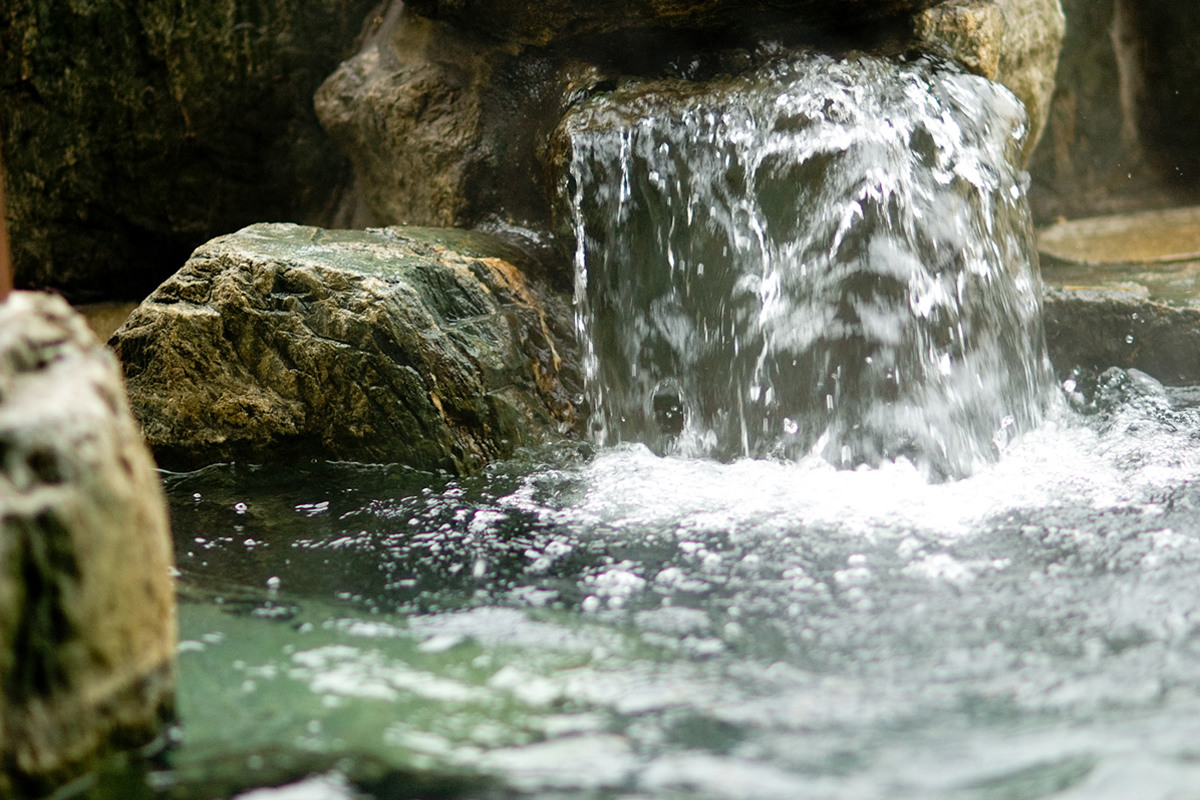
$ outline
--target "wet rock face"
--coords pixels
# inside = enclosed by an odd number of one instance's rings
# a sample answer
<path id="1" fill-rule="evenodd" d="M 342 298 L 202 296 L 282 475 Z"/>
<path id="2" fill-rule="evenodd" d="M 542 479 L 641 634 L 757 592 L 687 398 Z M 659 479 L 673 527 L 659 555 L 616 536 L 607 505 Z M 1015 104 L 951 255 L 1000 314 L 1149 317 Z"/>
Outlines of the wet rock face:
<path id="1" fill-rule="evenodd" d="M 0 140 L 8 176 L 8 199 L 19 287 L 53 288 L 80 302 L 103 299 L 140 299 L 177 268 L 193 248 L 210 238 L 264 218 L 302 221 L 321 214 L 335 186 L 346 177 L 346 161 L 324 135 L 311 108 L 312 91 L 348 53 L 374 0 L 232 0 L 220 3 L 178 3 L 173 0 L 108 0 L 96 3 L 11 0 L 0 11 Z"/>
<path id="2" fill-rule="evenodd" d="M 335 231 L 265 223 L 207 243 L 133 313 L 110 342 L 124 365 L 132 404 L 159 459 L 168 468 L 192 468 L 223 460 L 277 460 L 290 454 L 320 459 L 393 462 L 460 473 L 474 470 L 520 446 L 568 434 L 574 421 L 570 308 L 561 298 L 540 289 L 520 268 L 529 263 L 522 253 L 487 235 L 451 230 L 405 229 Z"/>
<path id="3" fill-rule="evenodd" d="M 359 53 L 337 69 L 316 93 L 316 108 L 323 125 L 354 163 L 358 190 L 341 219 L 369 224 L 409 224 L 494 228 L 512 224 L 542 232 L 551 230 L 551 201 L 557 182 L 549 146 L 554 131 L 569 108 L 595 94 L 611 91 L 627 79 L 679 79 L 694 81 L 745 73 L 792 49 L 816 49 L 838 54 L 858 50 L 898 53 L 911 50 L 931 51 L 1009 87 L 1029 107 L 1032 127 L 1026 157 L 1045 119 L 1063 25 L 1059 0 L 963 0 L 935 5 L 928 2 L 758 2 L 747 5 L 714 0 L 691 3 L 635 2 L 595 4 L 560 0 L 549 4 L 480 0 L 388 4 Z"/>
<path id="4" fill-rule="evenodd" d="M 1200 202 L 1200 150 L 1196 149 L 1195 121 L 1200 114 L 1200 54 L 1195 45 L 1200 32 L 1200 6 L 1190 0 L 1063 0 L 1067 29 L 1044 139 L 1029 168 L 1034 182 L 1030 198 L 1039 221 L 1048 222 L 1058 217 L 1079 218 Z"/>
<path id="5" fill-rule="evenodd" d="M 173 664 L 176 640 L 174 584 L 169 572 L 173 561 L 164 497 L 155 467 L 125 400 L 119 367 L 78 316 L 58 297 L 18 292 L 0 307 L 0 662 L 0 796 L 25 791 L 35 797 L 84 768 L 95 755 L 113 745 L 138 745 L 150 740 L 173 707 Z"/>
<path id="6" fill-rule="evenodd" d="M 597 3 L 590 0 L 554 0 L 535 2 L 528 0 L 412 0 L 411 6 L 418 14 L 450 22 L 462 28 L 476 30 L 505 41 L 523 44 L 545 45 L 563 37 L 610 32 L 624 28 L 664 26 L 695 29 L 716 28 L 737 23 L 748 14 L 768 12 L 776 16 L 809 23 L 844 25 L 907 15 L 936 4 L 942 0 L 740 0 L 618 0 L 614 2 Z"/>
<path id="7" fill-rule="evenodd" d="M 1043 299 L 1044 319 L 1049 355 L 1057 371 L 1064 376 L 1076 367 L 1098 373 L 1110 367 L 1137 368 L 1169 386 L 1189 386 L 1200 382 L 1200 309 L 1174 306 L 1152 300 L 1143 293 L 1124 287 L 1055 288 L 1049 287 Z"/>
<path id="8" fill-rule="evenodd" d="M 567 82 L 557 65 L 516 58 L 498 44 L 406 12 L 403 3 L 393 2 L 358 55 L 340 66 L 320 88 L 315 97 L 316 109 L 327 132 L 353 160 L 366 210 L 346 212 L 346 221 L 371 225 L 401 223 L 431 226 L 472 226 L 503 205 L 515 217 L 536 217 L 546 194 L 536 155 L 538 131 L 553 129 Z"/>
<path id="9" fill-rule="evenodd" d="M 1022 101 L 1028 114 L 1030 131 L 1022 153 L 1025 164 L 1031 160 L 1047 122 L 1066 22 L 1059 0 L 951 0 L 928 9 L 914 17 L 915 38 L 928 49 L 960 64 L 972 72 L 1003 84 Z"/>

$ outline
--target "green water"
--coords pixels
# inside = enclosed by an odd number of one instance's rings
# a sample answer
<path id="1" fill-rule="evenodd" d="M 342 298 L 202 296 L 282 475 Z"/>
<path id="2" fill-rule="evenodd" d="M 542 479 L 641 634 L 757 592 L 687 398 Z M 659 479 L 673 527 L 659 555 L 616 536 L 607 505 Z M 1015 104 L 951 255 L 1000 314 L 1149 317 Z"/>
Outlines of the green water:
<path id="1" fill-rule="evenodd" d="M 528 453 L 477 478 L 457 480 L 390 467 L 318 463 L 266 468 L 227 465 L 168 479 L 181 577 L 179 724 L 168 747 L 144 760 L 129 756 L 78 790 L 87 797 L 273 800 L 446 797 L 489 798 L 889 798 L 1188 797 L 1200 780 L 1200 447 L 1196 390 L 1166 390 L 1142 376 L 1114 371 L 1097 380 L 1077 375 L 1052 419 L 1020 440 L 1004 443 L 998 463 L 965 481 L 930 484 L 904 459 L 873 469 L 838 471 L 818 460 L 718 462 L 657 457 L 638 445 L 608 449 L 564 448 Z"/>

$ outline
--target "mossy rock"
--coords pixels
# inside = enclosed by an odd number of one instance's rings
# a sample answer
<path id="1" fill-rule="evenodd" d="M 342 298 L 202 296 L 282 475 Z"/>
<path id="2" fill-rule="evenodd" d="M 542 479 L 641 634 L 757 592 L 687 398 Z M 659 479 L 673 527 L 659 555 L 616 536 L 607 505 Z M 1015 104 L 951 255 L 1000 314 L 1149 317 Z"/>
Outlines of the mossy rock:
<path id="1" fill-rule="evenodd" d="M 485 234 L 461 231 L 400 228 L 366 231 L 332 231 L 286 224 L 259 224 L 206 244 L 132 314 L 110 342 L 124 365 L 132 405 L 161 464 L 176 470 L 229 460 L 261 462 L 290 457 L 405 464 L 422 469 L 467 473 L 525 446 L 573 434 L 577 385 L 570 304 L 528 279 L 524 254 Z"/>
<path id="2" fill-rule="evenodd" d="M 243 0 L 182 4 L 167 0 L 64 1 L 11 0 L 0 13 L 0 143 L 6 167 L 17 284 L 23 287 L 55 288 L 74 300 L 139 299 L 175 270 L 193 248 L 211 237 L 263 219 L 302 221 L 320 213 L 345 173 L 345 162 L 325 137 L 312 110 L 312 92 L 348 51 L 373 0 Z"/>

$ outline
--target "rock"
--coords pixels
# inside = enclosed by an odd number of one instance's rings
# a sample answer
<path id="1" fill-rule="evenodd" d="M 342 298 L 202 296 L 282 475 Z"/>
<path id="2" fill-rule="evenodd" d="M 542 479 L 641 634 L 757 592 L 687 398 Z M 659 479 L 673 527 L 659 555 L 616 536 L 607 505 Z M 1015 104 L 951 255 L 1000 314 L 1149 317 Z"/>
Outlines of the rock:
<path id="1" fill-rule="evenodd" d="M 1200 206 L 1141 212 L 1127 215 L 1103 217 L 1057 223 L 1039 232 L 1039 251 L 1057 261 L 1078 264 L 1145 265 L 1200 261 Z M 1143 270 L 1142 275 L 1149 276 L 1154 272 Z"/>
<path id="2" fill-rule="evenodd" d="M 471 0 L 406 5 L 392 0 L 357 56 L 341 65 L 318 91 L 315 102 L 321 122 L 354 163 L 362 207 L 348 208 L 342 219 L 495 229 L 513 225 L 545 234 L 551 230 L 551 205 L 557 178 L 547 159 L 550 137 L 568 108 L 594 93 L 609 91 L 628 79 L 680 78 L 697 81 L 752 70 L 785 48 L 811 46 L 813 30 L 800 24 L 819 9 L 841 8 L 844 14 L 922 9 L 928 2 L 754 3 L 752 8 L 772 10 L 763 16 L 739 12 L 731 23 L 735 5 L 724 0 L 688 3 L 626 1 L 622 15 L 611 7 L 557 0 L 550 4 Z M 874 49 L 902 52 L 916 46 L 938 49 L 931 39 L 937 31 L 948 55 L 991 70 L 1026 102 L 1038 127 L 1044 117 L 1062 24 L 1057 0 L 991 0 L 982 6 L 990 16 L 975 28 L 951 35 L 950 23 L 929 22 L 920 41 L 908 31 L 912 24 L 839 27 L 822 34 L 831 50 Z M 512 17 L 492 19 L 504 8 Z"/>
<path id="3" fill-rule="evenodd" d="M 1055 367 L 1063 375 L 1078 367 L 1098 373 L 1110 367 L 1136 368 L 1171 386 L 1200 384 L 1200 239 L 1200 208 L 1182 208 L 1060 223 L 1038 232 L 1045 285 L 1044 311 L 1048 348 Z"/>
<path id="4" fill-rule="evenodd" d="M 555 68 L 551 75 L 535 74 L 525 83 L 520 72 L 533 69 L 498 45 L 405 12 L 405 4 L 393 1 L 358 55 L 341 65 L 318 90 L 315 100 L 318 115 L 329 134 L 352 159 L 369 213 L 364 221 L 432 226 L 472 226 L 502 205 L 515 219 L 537 217 L 547 191 L 536 157 L 538 131 L 554 129 L 564 88 Z M 551 104 L 549 119 L 539 122 L 539 108 Z"/>
<path id="5" fill-rule="evenodd" d="M 933 52 L 956 61 L 971 72 L 993 80 L 998 77 L 1005 26 L 1005 21 L 1000 6 L 988 0 L 965 0 L 961 2 L 947 2 L 915 15 L 913 21 L 915 38 Z"/>
<path id="6" fill-rule="evenodd" d="M 461 28 L 474 30 L 508 43 L 544 46 L 562 38 L 601 34 L 623 29 L 659 27 L 675 27 L 691 29 L 717 29 L 741 22 L 749 13 L 766 12 L 774 16 L 808 24 L 849 24 L 909 15 L 941 0 L 749 0 L 620 0 L 616 2 L 598 3 L 580 0 L 411 0 L 409 4 L 420 15 L 449 22 Z"/>
<path id="7" fill-rule="evenodd" d="M 1062 0 L 1068 24 L 1044 141 L 1029 166 L 1032 178 L 1031 201 L 1038 222 L 1127 212 L 1138 209 L 1200 203 L 1200 149 L 1195 148 L 1194 121 L 1200 114 L 1200 63 L 1194 43 L 1200 30 L 1198 6 L 1190 0 Z"/>
<path id="8" fill-rule="evenodd" d="M 260 461 L 292 457 L 401 463 L 424 469 L 467 473 L 524 445 L 568 435 L 575 422 L 572 352 L 573 318 L 568 303 L 526 276 L 533 266 L 521 252 L 487 235 L 462 231 L 401 228 L 367 231 L 331 231 L 286 224 L 261 224 L 215 240 L 198 249 L 184 267 L 138 307 L 110 342 L 124 365 L 133 407 L 161 464 L 182 470 L 229 459 Z"/>
<path id="9" fill-rule="evenodd" d="M 97 754 L 113 746 L 146 744 L 172 712 L 176 635 L 172 548 L 163 493 L 155 467 L 125 400 L 118 364 L 59 297 L 17 292 L 0 306 L 0 508 L 2 512 L 0 611 L 0 796 L 23 792 L 36 796 L 84 769 Z"/>
<path id="10" fill-rule="evenodd" d="M 1030 134 L 1026 140 L 1023 153 L 1024 161 L 1029 162 L 1045 127 L 1054 91 L 1056 70 L 1065 31 L 1066 22 L 1059 0 L 953 0 L 923 11 L 914 17 L 914 37 L 930 49 L 961 64 L 970 71 L 1005 85 L 1024 103 L 1029 117 Z"/>
<path id="11" fill-rule="evenodd" d="M 47 3 L 40 0 L 10 0 L 0 13 L 0 144 L 8 170 L 9 206 L 19 287 L 52 287 L 77 302 L 110 299 L 140 299 L 174 271 L 193 248 L 214 236 L 265 218 L 303 221 L 320 216 L 348 170 L 345 161 L 320 128 L 310 103 L 314 89 L 351 50 L 364 16 L 377 0 L 231 0 L 221 3 L 181 3 L 165 0 Z"/>
<path id="12" fill-rule="evenodd" d="M 1113 366 L 1139 369 L 1171 387 L 1200 384 L 1200 308 L 1175 306 L 1152 300 L 1137 286 L 1100 287 L 1047 288 L 1043 301 L 1044 321 L 1049 355 L 1057 373 L 1064 376 L 1077 366 L 1098 373 Z"/>

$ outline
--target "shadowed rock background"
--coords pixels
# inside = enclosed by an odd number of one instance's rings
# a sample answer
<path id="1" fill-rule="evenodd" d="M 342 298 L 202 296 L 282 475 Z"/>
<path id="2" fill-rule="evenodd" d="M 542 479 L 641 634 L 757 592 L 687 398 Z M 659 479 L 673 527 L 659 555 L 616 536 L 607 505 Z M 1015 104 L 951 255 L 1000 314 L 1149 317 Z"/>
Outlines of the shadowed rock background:
<path id="1" fill-rule="evenodd" d="M 1059 217 L 1075 218 L 1200 202 L 1200 25 L 1200 6 L 1189 0 L 1061 0 L 1068 23 L 1044 139 L 1031 164 L 1031 201 L 1037 218 L 1042 225 Z"/>
<path id="2" fill-rule="evenodd" d="M 757 38 L 831 49 L 932 50 L 1007 84 L 1026 102 L 1035 121 L 1049 119 L 1045 142 L 1032 157 L 1033 201 L 1039 220 L 1190 201 L 1200 195 L 1193 120 L 1200 114 L 1200 12 L 1186 0 L 1063 0 L 1067 18 L 1064 52 L 1052 94 L 1044 67 L 1056 42 L 1052 0 L 772 0 L 739 5 L 721 0 L 530 3 L 513 0 L 393 0 L 373 7 L 369 0 L 228 0 L 185 5 L 167 0 L 46 3 L 7 0 L 0 7 L 0 141 L 9 167 L 9 210 L 20 288 L 55 288 L 74 301 L 142 298 L 203 242 L 257 221 L 290 221 L 339 227 L 400 223 L 549 230 L 544 144 L 566 105 L 627 77 L 696 76 L 748 68 Z M 312 92 L 333 72 L 317 99 L 328 137 L 313 114 Z M 340 145 L 359 175 L 351 187 L 348 163 Z"/>
<path id="3" fill-rule="evenodd" d="M 312 91 L 351 49 L 373 0 L 222 0 L 190 4 L 167 0 L 46 1 L 6 0 L 0 4 L 0 143 L 8 173 L 10 226 L 19 288 L 55 288 L 73 301 L 141 298 L 181 265 L 192 249 L 212 237 L 260 220 L 309 220 L 321 215 L 335 186 L 344 178 L 345 162 L 322 133 L 312 109 Z"/>

